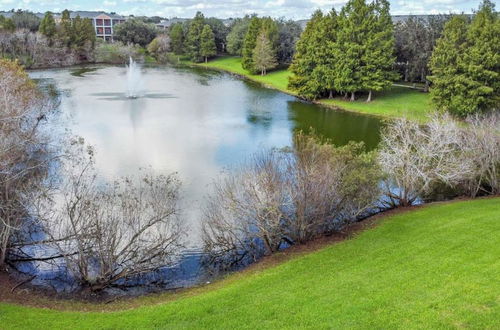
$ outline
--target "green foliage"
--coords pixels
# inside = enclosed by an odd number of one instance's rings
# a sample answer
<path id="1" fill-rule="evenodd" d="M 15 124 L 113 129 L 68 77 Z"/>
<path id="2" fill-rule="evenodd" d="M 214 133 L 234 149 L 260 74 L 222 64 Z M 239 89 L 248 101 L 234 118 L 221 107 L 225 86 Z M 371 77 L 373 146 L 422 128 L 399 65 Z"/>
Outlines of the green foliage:
<path id="1" fill-rule="evenodd" d="M 142 20 L 133 18 L 135 19 L 130 19 L 114 27 L 114 39 L 118 40 L 124 43 L 128 43 L 137 44 L 143 47 L 145 47 L 156 37 L 157 33 L 156 27 L 152 24 L 146 23 Z"/>
<path id="2" fill-rule="evenodd" d="M 189 28 L 186 41 L 186 51 L 192 61 L 196 62 L 200 62 L 204 60 L 204 58 L 201 54 L 201 35 L 203 31 L 205 24 L 205 18 L 201 12 L 197 12 L 195 16 L 191 21 L 189 25 Z"/>
<path id="3" fill-rule="evenodd" d="M 29 30 L 33 32 L 38 30 L 39 28 L 40 22 L 40 18 L 33 13 L 29 11 L 17 10 L 19 11 L 14 12 L 14 13 L 11 18 L 15 25 L 17 29 L 25 29 Z"/>
<path id="4" fill-rule="evenodd" d="M 94 28 L 91 20 L 85 18 L 83 19 L 78 16 L 72 21 L 72 33 L 73 37 L 72 42 L 72 46 L 77 47 L 84 47 L 87 42 L 90 42 L 93 47 L 96 37 Z"/>
<path id="5" fill-rule="evenodd" d="M 204 57 L 206 63 L 208 60 L 208 58 L 217 54 L 217 51 L 214 34 L 210 25 L 206 24 L 203 28 L 201 35 L 200 46 L 200 55 Z"/>
<path id="6" fill-rule="evenodd" d="M 250 19 L 250 21 L 245 37 L 243 44 L 242 55 L 242 66 L 246 71 L 254 72 L 255 70 L 252 57 L 253 55 L 253 51 L 256 45 L 256 41 L 261 29 L 262 23 L 261 19 L 255 16 Z"/>
<path id="7" fill-rule="evenodd" d="M 227 36 L 229 32 L 229 28 L 223 23 L 223 21 L 217 18 L 212 17 L 210 18 L 205 19 L 205 24 L 209 25 L 214 35 L 215 43 L 217 52 L 221 53 L 226 51 Z"/>
<path id="8" fill-rule="evenodd" d="M 130 57 L 137 58 L 141 56 L 141 49 L 139 45 L 129 44 L 126 45 L 118 41 L 111 43 L 105 42 L 99 39 L 96 45 L 95 52 L 96 62 L 101 63 L 112 63 L 119 64 L 128 63 Z"/>
<path id="9" fill-rule="evenodd" d="M 49 11 L 50 12 L 46 12 L 46 13 L 40 24 L 39 28 L 39 32 L 44 35 L 50 39 L 54 37 L 55 36 L 57 31 L 56 28 L 56 24 L 52 13 Z"/>
<path id="10" fill-rule="evenodd" d="M 243 18 L 239 18 L 234 21 L 232 25 L 229 33 L 227 36 L 227 52 L 232 55 L 242 56 L 243 47 L 244 41 L 250 22 L 250 18 L 248 15 Z"/>
<path id="11" fill-rule="evenodd" d="M 278 24 L 272 18 L 268 17 L 261 18 L 254 16 L 250 19 L 250 23 L 244 40 L 242 52 L 242 64 L 243 68 L 252 73 L 256 73 L 262 70 L 256 68 L 253 58 L 254 51 L 257 43 L 257 39 L 261 33 L 265 33 L 266 36 L 270 43 L 273 53 L 276 53 L 276 48 L 279 37 L 279 33 Z"/>
<path id="12" fill-rule="evenodd" d="M 494 10 L 494 5 L 489 0 L 485 0 L 470 24 L 464 16 L 453 17 L 446 25 L 442 36 L 438 41 L 430 62 L 432 74 L 429 78 L 433 84 L 431 91 L 432 98 L 438 109 L 448 111 L 456 115 L 464 117 L 469 114 L 500 107 L 500 21 L 497 14 Z"/>
<path id="13" fill-rule="evenodd" d="M 261 75 L 266 75 L 267 70 L 275 68 L 278 64 L 276 57 L 275 52 L 265 30 L 262 30 L 258 37 L 256 41 L 256 45 L 253 51 L 252 58 L 254 68 L 261 72 Z"/>
<path id="14" fill-rule="evenodd" d="M 293 75 L 290 80 L 290 88 L 296 91 L 302 97 L 313 99 L 324 96 L 328 93 L 330 98 L 336 93 L 341 94 L 351 93 L 351 100 L 354 100 L 355 93 L 361 91 L 370 93 L 367 101 L 371 101 L 372 91 L 380 91 L 389 87 L 396 76 L 392 70 L 395 60 L 393 27 L 389 12 L 389 1 L 381 0 L 369 5 L 363 0 L 350 0 L 342 9 L 339 15 L 334 9 L 327 15 L 323 15 L 321 11 L 315 12 L 297 44 L 295 56 L 291 68 Z"/>
<path id="15" fill-rule="evenodd" d="M 16 28 L 16 27 L 13 21 L 9 18 L 5 18 L 4 16 L 0 15 L 0 31 L 11 32 L 13 32 Z"/>
<path id="16" fill-rule="evenodd" d="M 277 21 L 279 32 L 277 46 L 277 60 L 279 64 L 284 65 L 291 65 L 295 51 L 295 46 L 300 37 L 302 30 L 301 26 L 296 22 L 292 20 L 285 21 L 281 19 Z"/>
<path id="17" fill-rule="evenodd" d="M 441 36 L 445 23 L 450 19 L 450 15 L 435 15 L 424 18 L 421 18 L 416 16 L 412 16 L 408 19 L 397 23 L 395 27 L 396 51 L 398 66 L 400 73 L 406 82 L 424 82 L 427 90 L 428 84 L 427 77 L 430 73 L 428 65 L 437 40 Z"/>
<path id="18" fill-rule="evenodd" d="M 183 25 L 180 23 L 176 23 L 171 26 L 170 29 L 169 33 L 172 51 L 177 55 L 183 54 L 184 50 L 184 38 L 185 40 Z"/>

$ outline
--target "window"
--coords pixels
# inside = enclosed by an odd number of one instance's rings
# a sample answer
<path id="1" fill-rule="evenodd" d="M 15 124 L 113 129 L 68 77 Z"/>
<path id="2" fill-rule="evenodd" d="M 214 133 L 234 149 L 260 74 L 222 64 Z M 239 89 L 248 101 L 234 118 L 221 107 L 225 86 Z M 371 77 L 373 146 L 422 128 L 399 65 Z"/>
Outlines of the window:
<path id="1" fill-rule="evenodd" d="M 106 27 L 105 30 L 105 34 L 109 34 L 107 35 L 112 34 L 111 29 L 112 28 Z"/>
<path id="2" fill-rule="evenodd" d="M 103 24 L 103 20 L 101 19 L 96 19 L 96 25 L 98 26 L 102 26 Z"/>
<path id="3" fill-rule="evenodd" d="M 104 22 L 104 26 L 111 26 L 111 20 L 109 19 L 105 19 Z"/>
<path id="4" fill-rule="evenodd" d="M 105 39 L 107 41 L 111 41 L 111 37 L 110 36 L 106 36 Z"/>
<path id="5" fill-rule="evenodd" d="M 103 31 L 104 33 L 103 29 L 104 30 L 102 27 L 98 27 L 97 30 L 97 34 L 100 35 L 104 34 Z"/>

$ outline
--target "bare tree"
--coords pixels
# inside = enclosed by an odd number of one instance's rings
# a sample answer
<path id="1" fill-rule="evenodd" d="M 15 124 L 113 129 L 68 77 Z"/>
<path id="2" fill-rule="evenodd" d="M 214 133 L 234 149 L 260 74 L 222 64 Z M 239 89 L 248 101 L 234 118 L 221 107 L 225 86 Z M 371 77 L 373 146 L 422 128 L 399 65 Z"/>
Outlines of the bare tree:
<path id="1" fill-rule="evenodd" d="M 38 130 L 41 122 L 51 108 L 50 103 L 37 89 L 35 85 L 17 63 L 6 60 L 0 60 L 0 267 L 4 264 L 13 236 L 19 229 L 26 214 L 22 206 L 22 191 L 35 184 L 40 178 L 48 162 L 45 153 L 46 137 Z"/>
<path id="2" fill-rule="evenodd" d="M 434 115 L 425 126 L 405 119 L 397 120 L 389 125 L 383 135 L 379 160 L 388 177 L 385 186 L 388 207 L 413 205 L 419 198 L 425 198 L 436 191 L 439 186 L 446 186 L 459 194 L 461 189 L 466 189 L 471 196 L 476 196 L 481 189 L 485 192 L 485 183 L 489 188 L 489 193 L 495 193 L 498 186 L 499 151 L 498 114 L 493 114 L 486 117 L 477 117 L 471 120 L 470 126 L 466 126 L 448 115 Z"/>
<path id="3" fill-rule="evenodd" d="M 479 194 L 500 194 L 500 111 L 496 111 L 481 115 L 476 115 L 468 118 L 469 128 L 465 133 L 466 147 L 474 164 L 474 170 L 470 178 L 465 178 L 463 185 L 468 194 L 473 197 Z"/>
<path id="4" fill-rule="evenodd" d="M 166 176 L 147 173 L 137 178 L 124 178 L 111 183 L 100 182 L 93 169 L 92 162 L 88 161 L 75 165 L 71 162 L 73 168 L 63 173 L 63 182 L 55 189 L 51 189 L 45 198 L 38 198 L 41 202 L 37 207 L 40 220 L 48 236 L 48 240 L 64 258 L 66 267 L 80 285 L 93 291 L 100 291 L 109 287 L 119 287 L 123 280 L 132 279 L 141 274 L 157 270 L 174 262 L 182 246 L 184 232 L 178 216 L 179 182 L 174 175 Z"/>
<path id="5" fill-rule="evenodd" d="M 214 193 L 210 196 L 203 223 L 203 238 L 205 249 L 210 255 L 222 259 L 226 257 L 231 262 L 237 261 L 248 255 L 255 257 L 262 253 L 273 253 L 279 250 L 283 243 L 292 244 L 305 242 L 327 232 L 339 229 L 347 222 L 352 221 L 373 206 L 379 195 L 378 182 L 380 178 L 374 155 L 362 153 L 362 145 L 354 144 L 338 148 L 312 137 L 299 133 L 296 138 L 294 151 L 273 151 L 265 152 L 252 159 L 250 165 L 214 184 Z"/>

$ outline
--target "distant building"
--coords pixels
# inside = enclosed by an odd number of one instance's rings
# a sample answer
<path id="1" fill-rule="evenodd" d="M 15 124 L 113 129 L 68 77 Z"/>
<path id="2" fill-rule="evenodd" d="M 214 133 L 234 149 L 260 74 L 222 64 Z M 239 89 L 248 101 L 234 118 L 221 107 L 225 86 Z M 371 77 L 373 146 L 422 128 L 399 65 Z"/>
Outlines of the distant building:
<path id="1" fill-rule="evenodd" d="M 123 16 L 112 13 L 99 12 L 93 11 L 72 11 L 69 18 L 74 19 L 78 16 L 82 18 L 90 19 L 94 27 L 96 33 L 96 37 L 108 41 L 113 41 L 114 31 L 114 27 L 119 24 L 124 22 L 127 18 Z M 60 14 L 56 16 L 56 20 L 60 20 L 61 16 Z"/>
<path id="2" fill-rule="evenodd" d="M 183 23 L 187 21 L 189 21 L 189 19 L 183 18 L 170 18 L 172 19 L 163 20 L 156 24 L 155 24 L 158 29 L 163 30 L 169 29 L 171 25 L 178 23 Z"/>

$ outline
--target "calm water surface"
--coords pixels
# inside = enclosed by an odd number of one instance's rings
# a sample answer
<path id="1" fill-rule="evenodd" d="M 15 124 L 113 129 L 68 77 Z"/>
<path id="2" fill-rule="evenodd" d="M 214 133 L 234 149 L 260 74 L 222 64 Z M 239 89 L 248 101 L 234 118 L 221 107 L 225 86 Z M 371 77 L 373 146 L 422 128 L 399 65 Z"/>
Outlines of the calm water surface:
<path id="1" fill-rule="evenodd" d="M 166 174 L 177 172 L 183 183 L 183 216 L 189 229 L 189 244 L 192 249 L 199 245 L 198 234 L 200 218 L 200 209 L 211 182 L 224 171 L 237 167 L 257 151 L 270 148 L 290 146 L 294 130 L 313 128 L 318 133 L 333 140 L 336 144 L 344 144 L 351 140 L 365 142 L 368 148 L 374 148 L 379 142 L 380 121 L 372 117 L 331 110 L 299 100 L 291 96 L 235 78 L 227 74 L 197 69 L 162 67 L 143 68 L 144 97 L 134 99 L 126 99 L 126 67 L 98 66 L 94 70 L 70 69 L 47 70 L 30 72 L 32 77 L 39 80 L 41 84 L 55 88 L 61 95 L 60 109 L 65 126 L 94 146 L 97 152 L 96 167 L 104 177 L 111 180 L 117 177 L 136 173 L 140 167 L 150 167 L 156 172 Z"/>

